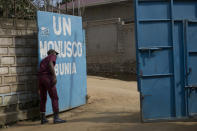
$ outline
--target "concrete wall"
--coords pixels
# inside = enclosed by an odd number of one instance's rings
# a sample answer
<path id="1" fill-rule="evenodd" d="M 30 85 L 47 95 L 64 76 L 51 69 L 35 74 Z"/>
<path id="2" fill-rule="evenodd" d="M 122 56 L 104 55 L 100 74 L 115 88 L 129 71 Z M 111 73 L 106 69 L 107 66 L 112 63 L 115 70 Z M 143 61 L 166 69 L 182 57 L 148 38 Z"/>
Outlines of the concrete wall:
<path id="1" fill-rule="evenodd" d="M 103 5 L 88 7 L 85 10 L 83 19 L 86 31 L 87 55 L 87 65 L 88 73 L 123 73 L 136 74 L 136 53 L 135 49 L 134 28 L 134 9 L 132 0 L 126 2 L 122 2 Z M 130 24 L 122 24 L 125 22 Z"/>
<path id="2" fill-rule="evenodd" d="M 98 20 L 111 19 L 116 18 L 127 19 L 134 20 L 134 8 L 133 3 L 132 1 L 128 1 L 126 2 L 122 2 L 111 4 L 102 5 L 98 6 L 86 7 L 84 12 L 84 16 L 83 17 L 84 21 L 94 20 Z"/>
<path id="3" fill-rule="evenodd" d="M 135 74 L 136 66 L 135 44 L 134 33 L 134 23 L 126 24 L 126 25 L 122 23 L 121 19 L 110 19 L 112 20 L 108 20 L 92 21 L 86 22 L 86 33 L 87 55 L 87 65 L 88 73 L 126 73 Z"/>
<path id="4" fill-rule="evenodd" d="M 37 90 L 37 61 L 38 63 L 37 56 L 37 31 L 36 22 L 34 21 L 15 20 L 11 19 L 0 19 L 0 125 L 18 120 L 30 118 L 38 114 L 38 106 L 39 106 Z"/>

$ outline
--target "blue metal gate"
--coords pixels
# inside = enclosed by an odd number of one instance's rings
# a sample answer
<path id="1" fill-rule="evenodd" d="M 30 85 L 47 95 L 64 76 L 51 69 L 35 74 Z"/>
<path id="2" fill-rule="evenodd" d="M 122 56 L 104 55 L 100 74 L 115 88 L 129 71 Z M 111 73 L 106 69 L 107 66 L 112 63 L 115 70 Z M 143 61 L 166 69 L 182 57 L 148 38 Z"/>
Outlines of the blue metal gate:
<path id="1" fill-rule="evenodd" d="M 193 0 L 135 0 L 136 20 L 136 43 L 138 84 L 138 88 L 140 93 L 141 106 L 142 121 L 150 121 L 162 119 L 172 120 L 188 118 L 197 114 L 197 65 L 197 1 Z"/>

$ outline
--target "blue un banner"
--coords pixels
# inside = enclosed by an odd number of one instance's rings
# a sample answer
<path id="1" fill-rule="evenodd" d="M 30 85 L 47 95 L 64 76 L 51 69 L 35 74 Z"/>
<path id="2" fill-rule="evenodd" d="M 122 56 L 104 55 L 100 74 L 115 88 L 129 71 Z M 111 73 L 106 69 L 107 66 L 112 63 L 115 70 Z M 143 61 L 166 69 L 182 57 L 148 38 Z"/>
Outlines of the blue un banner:
<path id="1" fill-rule="evenodd" d="M 82 105 L 86 103 L 87 84 L 86 77 L 86 60 L 85 39 L 84 32 L 82 28 L 82 18 L 77 16 L 73 16 L 54 13 L 49 12 L 37 11 L 38 35 L 38 48 L 39 48 L 38 52 L 39 62 L 47 56 L 47 51 L 50 49 L 55 49 L 59 54 L 57 58 L 55 69 L 56 74 L 57 78 L 57 88 L 59 99 L 59 107 L 60 111 L 66 110 L 72 108 Z M 51 102 L 48 95 L 47 105 L 46 108 L 47 109 L 46 114 L 51 114 L 52 112 Z"/>

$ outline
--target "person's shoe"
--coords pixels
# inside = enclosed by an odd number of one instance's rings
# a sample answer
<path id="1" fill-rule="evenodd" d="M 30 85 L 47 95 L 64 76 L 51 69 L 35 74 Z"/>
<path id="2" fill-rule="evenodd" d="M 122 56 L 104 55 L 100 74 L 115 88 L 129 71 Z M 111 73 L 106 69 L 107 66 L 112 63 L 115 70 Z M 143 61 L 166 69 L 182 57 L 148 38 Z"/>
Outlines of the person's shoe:
<path id="1" fill-rule="evenodd" d="M 60 119 L 58 113 L 54 113 L 54 124 L 65 123 L 67 121 L 65 120 Z"/>
<path id="2" fill-rule="evenodd" d="M 41 124 L 45 124 L 49 122 L 46 118 L 45 113 L 41 113 Z"/>

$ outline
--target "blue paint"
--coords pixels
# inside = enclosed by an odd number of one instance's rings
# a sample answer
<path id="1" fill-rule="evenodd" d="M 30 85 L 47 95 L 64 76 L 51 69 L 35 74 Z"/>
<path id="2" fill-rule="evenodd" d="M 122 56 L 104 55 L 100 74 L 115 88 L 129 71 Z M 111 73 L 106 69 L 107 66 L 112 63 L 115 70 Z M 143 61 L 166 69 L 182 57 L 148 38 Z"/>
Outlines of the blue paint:
<path id="1" fill-rule="evenodd" d="M 197 47 L 196 43 L 197 39 L 197 1 L 191 0 L 168 0 L 164 1 L 142 0 L 135 0 L 136 36 L 136 42 L 138 85 L 138 89 L 140 93 L 141 111 L 142 120 L 145 121 L 159 120 L 163 119 L 168 120 L 172 120 L 184 118 L 188 118 L 191 116 L 197 115 L 197 105 L 195 100 L 197 99 Z"/>
<path id="2" fill-rule="evenodd" d="M 86 61 L 85 38 L 85 34 L 82 28 L 82 19 L 81 17 L 66 15 L 47 12 L 38 11 L 37 14 L 38 32 L 39 62 L 45 57 L 47 56 L 47 50 L 52 48 L 56 50 L 59 54 L 57 58 L 55 70 L 56 70 L 57 81 L 57 88 L 59 99 L 59 107 L 60 111 L 62 111 L 76 107 L 77 107 L 86 103 L 87 86 L 86 75 Z M 48 97 L 46 108 L 47 109 L 46 114 L 52 114 L 51 100 L 50 100 L 48 95 Z"/>

